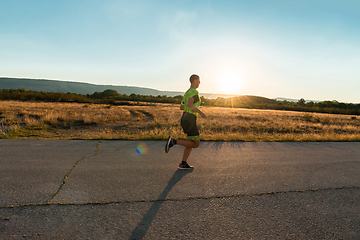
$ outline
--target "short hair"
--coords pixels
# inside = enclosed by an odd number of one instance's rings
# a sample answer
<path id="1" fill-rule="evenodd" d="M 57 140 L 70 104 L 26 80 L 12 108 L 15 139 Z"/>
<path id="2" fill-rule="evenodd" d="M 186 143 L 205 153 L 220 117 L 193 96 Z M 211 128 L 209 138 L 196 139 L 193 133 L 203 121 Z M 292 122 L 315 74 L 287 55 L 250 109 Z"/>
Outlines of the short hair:
<path id="1" fill-rule="evenodd" d="M 192 75 L 191 75 L 189 80 L 190 80 L 191 83 L 194 83 L 192 82 L 201 78 L 197 75 L 195 74 L 194 74 Z"/>

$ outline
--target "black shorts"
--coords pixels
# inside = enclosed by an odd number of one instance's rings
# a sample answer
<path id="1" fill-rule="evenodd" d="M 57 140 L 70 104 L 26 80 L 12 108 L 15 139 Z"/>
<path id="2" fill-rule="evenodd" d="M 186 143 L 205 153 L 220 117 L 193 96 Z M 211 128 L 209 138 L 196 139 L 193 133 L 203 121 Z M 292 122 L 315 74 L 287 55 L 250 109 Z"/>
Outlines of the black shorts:
<path id="1" fill-rule="evenodd" d="M 184 112 L 181 118 L 181 125 L 186 136 L 191 140 L 200 140 L 200 137 L 199 132 L 196 125 L 196 118 L 198 118 L 194 115 L 186 112 Z"/>

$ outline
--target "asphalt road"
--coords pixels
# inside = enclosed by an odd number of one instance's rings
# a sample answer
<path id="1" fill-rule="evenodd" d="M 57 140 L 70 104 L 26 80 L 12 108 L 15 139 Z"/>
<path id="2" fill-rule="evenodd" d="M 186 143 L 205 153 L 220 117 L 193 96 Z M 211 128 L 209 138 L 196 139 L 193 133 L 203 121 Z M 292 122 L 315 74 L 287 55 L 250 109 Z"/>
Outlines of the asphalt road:
<path id="1" fill-rule="evenodd" d="M 182 156 L 183 146 L 174 146 L 167 155 L 164 151 L 164 141 L 144 141 L 149 150 L 139 155 L 136 151 L 139 141 L 72 141 L 50 140 L 0 140 L 0 239 L 360 239 L 360 143 L 322 143 L 240 142 L 204 142 L 190 154 L 189 163 L 195 166 L 195 170 L 176 170 Z"/>

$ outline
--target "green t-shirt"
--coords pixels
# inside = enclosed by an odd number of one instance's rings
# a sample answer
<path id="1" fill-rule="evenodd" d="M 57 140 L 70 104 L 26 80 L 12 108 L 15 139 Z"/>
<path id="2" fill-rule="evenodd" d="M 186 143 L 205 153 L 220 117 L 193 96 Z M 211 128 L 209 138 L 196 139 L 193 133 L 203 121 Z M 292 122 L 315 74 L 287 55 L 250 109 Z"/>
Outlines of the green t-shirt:
<path id="1" fill-rule="evenodd" d="M 194 106 L 197 108 L 199 108 L 201 102 L 198 91 L 196 89 L 190 88 L 189 91 L 188 89 L 184 95 L 183 99 L 181 103 L 184 107 L 184 112 L 186 112 L 196 115 L 194 116 L 198 116 L 198 113 L 190 109 L 187 105 L 187 101 L 190 97 L 194 99 Z"/>

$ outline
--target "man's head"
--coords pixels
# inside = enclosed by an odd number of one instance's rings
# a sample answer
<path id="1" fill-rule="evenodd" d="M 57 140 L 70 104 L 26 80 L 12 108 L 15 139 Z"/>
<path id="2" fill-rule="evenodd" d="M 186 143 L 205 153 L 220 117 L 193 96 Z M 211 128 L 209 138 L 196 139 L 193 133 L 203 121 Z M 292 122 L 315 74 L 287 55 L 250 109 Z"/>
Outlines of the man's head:
<path id="1" fill-rule="evenodd" d="M 198 75 L 194 74 L 192 76 L 191 74 L 189 81 L 190 79 L 191 84 L 192 83 L 196 80 L 200 80 L 200 77 Z"/>
<path id="2" fill-rule="evenodd" d="M 190 80 L 191 84 L 191 88 L 197 89 L 199 87 L 200 83 L 200 77 L 198 75 L 194 74 L 192 76 L 191 74 Z"/>

